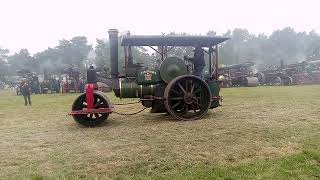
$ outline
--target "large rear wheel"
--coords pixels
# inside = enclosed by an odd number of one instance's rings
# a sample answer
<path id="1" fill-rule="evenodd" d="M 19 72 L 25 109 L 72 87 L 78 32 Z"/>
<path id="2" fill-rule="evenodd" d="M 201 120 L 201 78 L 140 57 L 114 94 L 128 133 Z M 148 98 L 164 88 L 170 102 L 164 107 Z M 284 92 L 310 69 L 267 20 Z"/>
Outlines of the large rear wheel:
<path id="1" fill-rule="evenodd" d="M 272 85 L 277 86 L 281 86 L 283 84 L 282 79 L 278 76 L 274 77 L 274 79 L 272 81 Z"/>
<path id="2" fill-rule="evenodd" d="M 177 119 L 186 121 L 189 120 L 195 120 L 200 118 L 204 116 L 207 112 L 210 106 L 211 100 L 211 93 L 207 84 L 203 80 L 196 76 L 190 75 L 184 75 L 175 78 L 168 84 L 165 90 L 164 94 L 165 102 L 164 100 L 165 106 L 168 112 Z"/>
<path id="3" fill-rule="evenodd" d="M 284 76 L 282 80 L 283 84 L 284 85 L 292 85 L 293 84 L 293 80 L 292 77 L 288 76 L 285 76 L 285 78 Z"/>
<path id="4" fill-rule="evenodd" d="M 266 82 L 266 78 L 264 74 L 265 73 L 259 72 L 256 74 L 256 78 L 257 77 L 260 84 L 260 85 L 264 85 Z"/>
<path id="5" fill-rule="evenodd" d="M 96 113 L 92 114 L 76 114 L 72 115 L 75 121 L 82 125 L 89 127 L 92 127 L 100 125 L 102 123 L 108 118 L 109 114 L 107 113 Z M 109 108 L 111 104 L 110 103 L 107 97 L 102 93 L 97 91 L 98 92 L 94 92 L 94 107 L 95 109 L 102 108 Z M 85 92 L 84 94 L 81 94 L 74 102 L 72 106 L 72 111 L 82 110 L 83 108 L 87 108 L 86 96 Z"/>

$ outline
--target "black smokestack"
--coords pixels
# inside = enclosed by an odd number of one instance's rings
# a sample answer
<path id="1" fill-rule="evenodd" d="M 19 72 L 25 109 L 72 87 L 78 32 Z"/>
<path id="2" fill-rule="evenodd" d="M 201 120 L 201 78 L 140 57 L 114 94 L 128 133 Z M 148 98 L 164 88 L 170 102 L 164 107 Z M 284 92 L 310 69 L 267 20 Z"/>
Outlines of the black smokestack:
<path id="1" fill-rule="evenodd" d="M 113 79 L 117 79 L 119 74 L 118 69 L 118 33 L 119 33 L 117 29 L 109 29 L 108 34 L 109 32 L 110 49 L 111 71 L 111 78 Z"/>
<path id="2" fill-rule="evenodd" d="M 281 58 L 280 63 L 281 69 L 284 69 L 284 60 L 282 59 Z"/>

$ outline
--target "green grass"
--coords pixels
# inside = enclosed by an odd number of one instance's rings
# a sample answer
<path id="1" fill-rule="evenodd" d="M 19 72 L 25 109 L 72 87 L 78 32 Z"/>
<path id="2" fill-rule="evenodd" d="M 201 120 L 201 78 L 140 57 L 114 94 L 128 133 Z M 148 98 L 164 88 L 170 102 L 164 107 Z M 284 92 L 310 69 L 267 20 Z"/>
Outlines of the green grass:
<path id="1" fill-rule="evenodd" d="M 130 116 L 120 116 L 112 113 L 107 122 L 96 128 L 85 128 L 75 123 L 73 119 L 68 115 L 71 105 L 77 94 L 66 94 L 32 95 L 33 107 L 25 107 L 22 96 L 15 96 L 14 92 L 0 91 L 0 179 L 117 179 L 269 179 L 320 179 L 320 173 L 320 86 L 292 86 L 288 87 L 273 87 L 239 88 L 222 89 L 222 94 L 224 98 L 223 106 L 210 111 L 204 119 L 190 122 L 181 122 L 163 114 L 151 114 L 146 111 L 138 115 Z M 143 108 L 139 105 L 129 105 L 127 106 L 116 106 L 116 110 L 122 112 L 133 112 Z M 113 103 L 127 102 L 132 100 L 119 100 L 109 93 L 108 96 Z"/>
<path id="2" fill-rule="evenodd" d="M 205 165 L 197 167 L 187 167 L 186 169 L 182 169 L 176 170 L 176 169 L 161 173 L 155 173 L 153 172 L 147 175 L 143 173 L 137 175 L 131 176 L 137 179 L 320 179 L 320 147 L 319 149 L 320 136 L 316 136 L 308 140 L 304 147 L 302 152 L 280 158 L 272 159 L 266 159 L 253 162 L 249 163 L 243 163 L 235 165 L 230 165 L 220 164 L 215 166 L 209 165 Z M 123 176 L 123 179 L 129 179 L 130 176 Z"/>

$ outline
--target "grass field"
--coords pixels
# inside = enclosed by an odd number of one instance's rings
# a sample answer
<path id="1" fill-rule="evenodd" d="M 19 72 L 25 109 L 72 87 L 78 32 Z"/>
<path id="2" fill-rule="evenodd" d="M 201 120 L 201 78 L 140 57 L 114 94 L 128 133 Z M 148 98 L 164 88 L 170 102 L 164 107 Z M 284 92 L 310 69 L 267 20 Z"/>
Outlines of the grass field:
<path id="1" fill-rule="evenodd" d="M 14 92 L 0 91 L 0 179 L 154 179 L 286 179 L 290 178 L 301 179 L 320 179 L 320 86 L 292 86 L 288 87 L 273 87 L 239 88 L 222 89 L 222 94 L 224 98 L 223 106 L 209 112 L 205 119 L 188 122 L 175 121 L 172 117 L 162 114 L 150 114 L 146 111 L 140 114 L 132 116 L 121 116 L 114 114 L 110 115 L 109 120 L 100 127 L 94 128 L 85 128 L 79 125 L 68 115 L 71 105 L 77 94 L 32 95 L 33 107 L 25 107 L 22 96 L 15 96 Z M 116 110 L 122 112 L 132 112 L 142 109 L 140 105 L 129 105 L 127 106 L 116 106 Z M 112 94 L 108 94 L 112 102 L 127 102 L 118 100 Z"/>

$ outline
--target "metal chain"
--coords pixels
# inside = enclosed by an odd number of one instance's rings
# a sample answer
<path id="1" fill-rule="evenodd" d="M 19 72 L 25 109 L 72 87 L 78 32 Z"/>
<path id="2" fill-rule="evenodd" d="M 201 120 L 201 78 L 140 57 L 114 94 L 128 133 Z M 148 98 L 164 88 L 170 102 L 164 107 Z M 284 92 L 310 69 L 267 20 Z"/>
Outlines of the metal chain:
<path id="1" fill-rule="evenodd" d="M 148 108 L 146 107 L 136 112 L 132 113 L 122 113 L 114 111 L 112 112 L 119 115 L 135 115 L 139 113 L 140 113 L 146 109 Z"/>
<path id="2" fill-rule="evenodd" d="M 140 99 L 139 101 L 126 103 L 121 104 L 119 103 L 114 103 L 116 104 L 113 103 L 112 105 L 119 105 L 117 106 L 123 105 L 136 104 L 141 102 Z"/>

